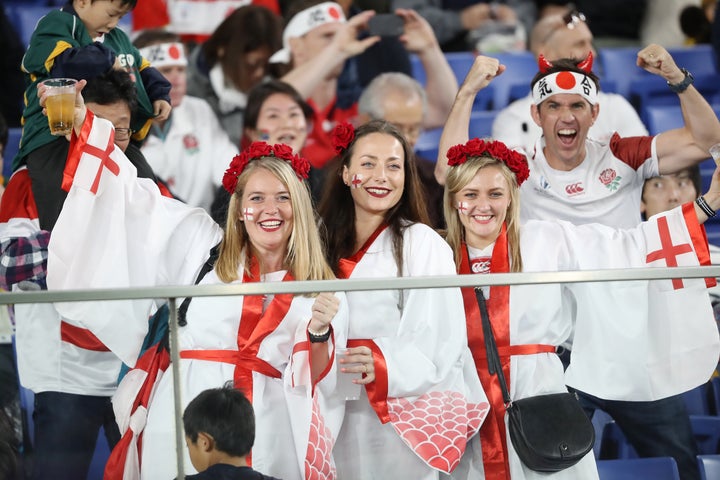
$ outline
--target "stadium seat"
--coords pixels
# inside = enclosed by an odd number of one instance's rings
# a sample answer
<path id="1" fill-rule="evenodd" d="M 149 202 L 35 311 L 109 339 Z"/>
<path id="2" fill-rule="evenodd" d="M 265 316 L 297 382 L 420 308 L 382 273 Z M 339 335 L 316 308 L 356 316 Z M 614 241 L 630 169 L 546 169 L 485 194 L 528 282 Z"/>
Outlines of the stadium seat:
<path id="1" fill-rule="evenodd" d="M 41 18 L 49 12 L 58 7 L 43 5 L 14 4 L 10 6 L 6 6 L 6 12 L 11 22 L 15 27 L 20 38 L 23 44 L 27 46 L 38 22 Z"/>
<path id="2" fill-rule="evenodd" d="M 500 110 L 506 107 L 510 103 L 512 95 L 516 95 L 514 99 L 525 97 L 530 91 L 530 85 L 531 81 L 538 71 L 538 64 L 534 55 L 528 51 L 497 53 L 493 57 L 497 58 L 501 64 L 506 66 L 506 71 L 492 81 L 491 85 L 494 89 L 492 107 L 493 110 Z"/>
<path id="3" fill-rule="evenodd" d="M 415 151 L 418 156 L 429 160 L 436 161 L 438 156 L 438 148 L 440 137 L 442 133 L 442 128 L 440 127 L 434 129 L 423 131 L 418 140 L 415 146 Z"/>
<path id="4" fill-rule="evenodd" d="M 652 458 L 644 458 L 613 460 L 601 460 L 597 461 L 598 472 L 600 480 L 636 480 L 641 479 L 664 480 L 680 480 L 677 464 L 673 458 L 669 457 L 656 457 Z"/>
<path id="5" fill-rule="evenodd" d="M 720 416 L 720 377 L 715 377 L 710 381 L 713 395 L 714 415 Z M 712 243 L 714 242 L 709 242 Z"/>
<path id="6" fill-rule="evenodd" d="M 99 432 L 95 451 L 90 466 L 87 477 L 87 480 L 103 480 L 105 466 L 110 455 L 110 451 L 103 427 L 101 427 Z"/>
<path id="7" fill-rule="evenodd" d="M 472 52 L 449 52 L 444 55 L 454 74 L 459 86 L 463 82 L 474 61 L 476 55 Z M 473 108 L 474 111 L 481 111 L 490 109 L 492 106 L 494 87 L 492 83 L 478 93 L 474 101 Z M 410 55 L 412 76 L 422 85 L 426 86 L 426 73 L 418 55 Z"/>
<path id="8" fill-rule="evenodd" d="M 720 455 L 698 455 L 697 458 L 700 472 L 701 480 L 715 480 L 720 479 Z"/>
<path id="9" fill-rule="evenodd" d="M 699 454 L 703 455 L 720 454 L 720 417 L 716 416 L 690 415 L 693 433 L 698 446 Z"/>
<path id="10" fill-rule="evenodd" d="M 682 396 L 688 411 L 688 415 L 712 415 L 711 406 L 711 398 L 710 383 L 708 382 L 684 393 Z"/>
<path id="11" fill-rule="evenodd" d="M 673 105 L 653 105 L 645 107 L 641 113 L 641 116 L 651 135 L 655 135 L 661 132 L 669 130 L 683 127 L 684 121 L 680 107 Z"/>
<path id="12" fill-rule="evenodd" d="M 492 125 L 497 115 L 498 111 L 472 111 L 469 124 L 469 138 L 475 138 L 473 137 L 481 138 L 490 137 L 492 132 Z"/>

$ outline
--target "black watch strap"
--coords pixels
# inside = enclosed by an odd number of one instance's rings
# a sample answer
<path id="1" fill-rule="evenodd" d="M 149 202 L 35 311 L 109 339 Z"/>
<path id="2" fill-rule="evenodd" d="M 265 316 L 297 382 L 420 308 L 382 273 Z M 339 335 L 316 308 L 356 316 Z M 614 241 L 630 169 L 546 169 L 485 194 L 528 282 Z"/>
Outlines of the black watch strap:
<path id="1" fill-rule="evenodd" d="M 685 91 L 694 81 L 694 77 L 686 68 L 682 68 L 681 70 L 685 76 L 681 82 L 674 84 L 667 82 L 668 87 L 675 93 L 681 93 Z"/>

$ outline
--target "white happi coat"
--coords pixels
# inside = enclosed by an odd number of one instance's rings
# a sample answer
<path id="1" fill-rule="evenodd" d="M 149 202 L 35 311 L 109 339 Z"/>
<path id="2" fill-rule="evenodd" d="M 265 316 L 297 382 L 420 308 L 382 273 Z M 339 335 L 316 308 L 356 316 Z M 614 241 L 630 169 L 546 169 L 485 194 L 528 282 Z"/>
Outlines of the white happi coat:
<path id="1" fill-rule="evenodd" d="M 511 286 L 509 296 L 510 345 L 559 345 L 571 341 L 575 327 L 588 327 L 595 331 L 610 328 L 625 331 L 624 338 L 611 341 L 599 334 L 593 341 L 576 336 L 572 345 L 572 364 L 585 389 L 591 389 L 613 377 L 633 378 L 636 385 L 621 386 L 643 397 L 648 390 L 661 398 L 688 390 L 706 382 L 717 364 L 720 343 L 704 279 L 617 282 L 616 288 L 627 298 L 626 308 L 603 320 L 574 315 L 575 305 L 591 296 L 596 283 L 547 284 Z M 672 244 L 683 251 L 676 257 L 679 266 L 698 266 L 707 259 L 707 243 L 692 206 L 688 204 L 654 217 L 632 230 L 620 231 L 596 224 L 575 226 L 567 222 L 529 221 L 521 229 L 521 250 L 524 272 L 531 272 L 639 267 L 664 267 L 669 265 L 659 252 Z M 542 394 L 566 391 L 562 364 L 553 352 L 529 355 L 512 355 L 510 366 L 510 393 L 513 400 Z M 479 439 L 472 442 L 453 478 L 471 479 L 484 478 Z M 577 480 L 598 478 L 592 453 L 575 466 L 550 476 L 555 479 Z M 549 476 L 526 468 L 519 460 L 506 434 L 512 480 L 543 479 Z M 469 325 L 480 321 L 480 317 L 467 319 Z M 647 364 L 637 365 L 640 360 L 649 359 Z M 591 367 L 582 371 L 577 365 Z M 473 351 L 474 356 L 486 354 Z"/>
<path id="2" fill-rule="evenodd" d="M 475 435 L 487 413 L 489 407 L 475 370 L 467 344 L 461 295 L 458 288 L 347 292 L 350 314 L 349 345 L 361 340 L 373 350 L 376 380 L 366 386 L 358 400 L 347 402 L 345 419 L 335 450 L 339 478 L 344 480 L 389 479 L 434 479 L 456 467 L 468 439 Z M 403 276 L 453 275 L 455 270 L 451 249 L 429 226 L 414 223 L 404 231 Z M 384 229 L 357 263 L 349 278 L 395 277 L 399 275 L 393 254 L 390 230 Z"/>
<path id="3" fill-rule="evenodd" d="M 205 100 L 190 96 L 185 96 L 180 106 L 173 108 L 170 120 L 170 127 L 163 138 L 159 138 L 156 126 L 151 130 L 142 148 L 142 153 L 157 176 L 164 181 L 174 194 L 189 205 L 203 208 L 209 211 L 225 170 L 234 156 L 238 154 L 238 147 L 232 143 L 221 126 L 213 110 Z"/>
<path id="4" fill-rule="evenodd" d="M 54 230 L 49 249 L 48 282 L 49 289 L 92 288 L 192 284 L 211 247 L 218 243 L 222 235 L 221 230 L 204 211 L 163 196 L 152 182 L 137 178 L 135 170 L 120 150 L 110 148 L 108 141 L 112 127 L 109 122 L 96 118 L 89 112 L 79 138 L 73 138 L 66 175 L 72 178 L 72 186 Z M 331 450 L 342 420 L 344 401 L 331 393 L 335 389 L 336 369 L 333 362 L 314 389 L 311 381 L 307 329 L 314 298 L 295 296 L 281 318 L 270 319 L 278 324 L 261 340 L 256 356 L 278 372 L 278 379 L 252 371 L 252 397 L 256 415 L 257 436 L 252 453 L 254 466 L 265 473 L 289 480 L 335 478 Z M 134 364 L 147 328 L 147 311 L 151 300 L 116 302 L 84 302 L 59 304 L 57 308 L 62 314 L 86 327 L 129 364 Z M 193 350 L 237 351 L 238 330 L 244 315 L 244 296 L 216 298 L 194 298 L 187 313 L 187 326 L 179 329 L 180 357 Z M 172 375 L 169 370 L 159 381 L 149 407 L 143 441 L 142 478 L 154 479 L 175 477 Z M 204 389 L 220 387 L 233 378 L 234 364 L 195 358 L 182 358 L 180 366 L 183 407 Z M 347 327 L 347 305 L 341 293 L 341 307 L 333 321 L 334 341 L 327 343 L 331 355 L 335 345 L 345 347 Z M 121 383 L 116 407 L 121 425 L 127 421 L 129 399 Z M 220 283 L 213 271 L 202 279 L 203 284 Z M 284 295 L 277 295 L 265 311 L 271 311 Z M 187 474 L 194 472 L 185 449 Z"/>

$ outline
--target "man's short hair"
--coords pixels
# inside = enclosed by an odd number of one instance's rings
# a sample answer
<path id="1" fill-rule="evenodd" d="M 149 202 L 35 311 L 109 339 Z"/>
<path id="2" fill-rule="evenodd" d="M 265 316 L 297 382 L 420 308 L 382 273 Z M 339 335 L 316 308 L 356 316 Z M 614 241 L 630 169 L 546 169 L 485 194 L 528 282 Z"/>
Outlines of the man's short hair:
<path id="1" fill-rule="evenodd" d="M 137 94 L 135 84 L 127 71 L 119 69 L 112 69 L 108 72 L 100 76 L 90 79 L 82 92 L 85 102 L 90 102 L 102 105 L 109 105 L 118 102 L 125 102 L 128 106 L 131 112 L 134 112 L 137 105 Z"/>
<path id="2" fill-rule="evenodd" d="M 193 443 L 197 442 L 199 432 L 206 433 L 214 439 L 216 449 L 232 456 L 241 457 L 250 453 L 255 440 L 255 422 L 253 406 L 241 391 L 235 388 L 230 383 L 221 388 L 209 389 L 202 392 L 189 403 L 183 415 L 183 422 L 186 435 Z"/>
<path id="3" fill-rule="evenodd" d="M 387 94 L 395 92 L 405 95 L 407 97 L 414 95 L 418 97 L 421 101 L 423 106 L 423 112 L 427 111 L 427 100 L 425 92 L 422 86 L 414 79 L 405 74 L 397 72 L 388 72 L 377 76 L 370 83 L 363 91 L 358 101 L 358 111 L 369 116 L 371 119 L 385 119 L 385 113 L 382 106 L 383 100 Z"/>

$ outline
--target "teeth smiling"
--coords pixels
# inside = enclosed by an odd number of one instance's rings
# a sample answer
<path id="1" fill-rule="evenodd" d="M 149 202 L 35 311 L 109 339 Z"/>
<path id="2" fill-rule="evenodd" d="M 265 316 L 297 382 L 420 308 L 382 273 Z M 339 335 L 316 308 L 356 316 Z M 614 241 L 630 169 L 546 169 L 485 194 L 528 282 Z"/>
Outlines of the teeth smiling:
<path id="1" fill-rule="evenodd" d="M 572 129 L 562 129 L 558 131 L 559 136 L 560 135 L 574 135 L 576 132 L 576 130 Z"/>
<path id="2" fill-rule="evenodd" d="M 375 188 L 367 188 L 367 190 L 368 192 L 381 195 L 386 193 L 389 191 L 385 189 Z"/>
<path id="3" fill-rule="evenodd" d="M 472 217 L 479 221 L 486 221 L 491 219 L 492 217 L 492 215 L 475 215 Z"/>
<path id="4" fill-rule="evenodd" d="M 275 228 L 280 226 L 281 222 L 279 221 L 267 221 L 265 222 L 261 222 L 260 225 L 265 228 Z"/>

